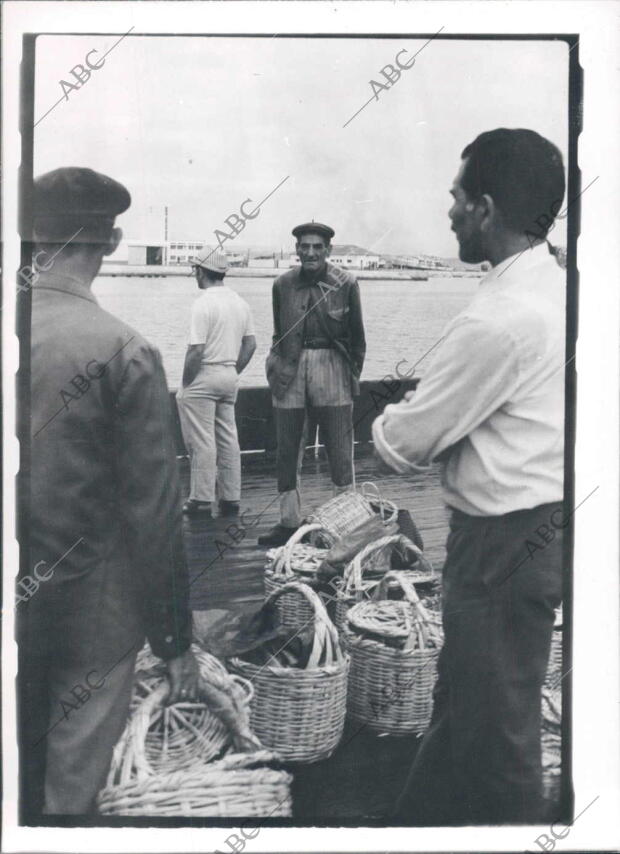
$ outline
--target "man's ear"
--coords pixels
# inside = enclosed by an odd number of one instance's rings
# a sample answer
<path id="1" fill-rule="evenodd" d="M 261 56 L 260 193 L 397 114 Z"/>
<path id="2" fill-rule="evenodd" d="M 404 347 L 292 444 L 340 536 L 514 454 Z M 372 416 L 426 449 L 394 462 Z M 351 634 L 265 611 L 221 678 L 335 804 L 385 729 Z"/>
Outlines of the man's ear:
<path id="1" fill-rule="evenodd" d="M 111 234 L 103 253 L 106 256 L 113 254 L 115 252 L 119 245 L 123 235 L 122 229 L 118 227 L 114 227 Z"/>
<path id="2" fill-rule="evenodd" d="M 332 248 L 331 243 L 328 243 L 326 247 L 326 255 L 329 257 L 331 254 Z"/>
<path id="3" fill-rule="evenodd" d="M 479 199 L 476 204 L 477 209 L 476 213 L 478 217 L 481 230 L 487 232 L 496 224 L 498 211 L 491 196 L 487 194 L 483 194 Z"/>

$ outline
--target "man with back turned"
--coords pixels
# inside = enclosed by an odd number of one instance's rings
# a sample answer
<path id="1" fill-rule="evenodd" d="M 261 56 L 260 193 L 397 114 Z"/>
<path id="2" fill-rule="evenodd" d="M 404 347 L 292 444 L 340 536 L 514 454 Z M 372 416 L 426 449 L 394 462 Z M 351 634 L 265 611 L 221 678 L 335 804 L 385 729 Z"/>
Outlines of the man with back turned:
<path id="1" fill-rule="evenodd" d="M 562 595 L 562 560 L 564 451 L 565 278 L 546 241 L 547 232 L 563 201 L 565 181 L 561 154 L 554 145 L 533 131 L 499 129 L 482 134 L 463 150 L 461 166 L 451 189 L 454 201 L 449 214 L 459 245 L 461 261 L 492 264 L 471 304 L 450 323 L 417 391 L 398 404 L 388 405 L 373 426 L 373 438 L 382 467 L 404 474 L 423 472 L 434 459 L 442 460 L 444 498 L 452 512 L 443 577 L 443 620 L 445 640 L 439 659 L 432 720 L 417 754 L 396 811 L 399 822 L 417 825 L 535 823 L 543 818 L 540 729 L 541 691 L 547 668 L 554 617 Z"/>
<path id="2" fill-rule="evenodd" d="M 268 383 L 271 389 L 277 430 L 277 473 L 280 502 L 280 522 L 268 533 L 258 538 L 259 544 L 276 546 L 285 543 L 298 527 L 302 519 L 299 474 L 304 445 L 306 418 L 311 415 L 320 429 L 325 442 L 334 492 L 350 489 L 353 478 L 353 438 L 352 419 L 353 397 L 359 393 L 359 381 L 366 349 L 359 288 L 354 276 L 328 262 L 334 230 L 328 226 L 313 222 L 294 227 L 293 233 L 301 266 L 275 279 L 272 296 L 274 325 L 273 342 L 266 366 Z"/>
<path id="3" fill-rule="evenodd" d="M 113 179 L 85 168 L 60 168 L 34 181 L 34 237 L 41 274 L 32 292 L 29 568 L 18 583 L 17 630 L 19 653 L 19 717 L 22 805 L 25 822 L 36 821 L 40 813 L 85 814 L 92 810 L 96 793 L 104 784 L 114 746 L 126 723 L 136 655 L 147 635 L 153 652 L 167 663 L 171 686 L 169 702 L 195 698 L 200 687 L 197 666 L 189 647 L 191 638 L 187 572 L 183 550 L 178 479 L 168 392 L 159 353 L 136 332 L 100 307 L 90 288 L 105 256 L 114 252 L 122 235 L 113 220 L 131 205 L 128 190 Z"/>

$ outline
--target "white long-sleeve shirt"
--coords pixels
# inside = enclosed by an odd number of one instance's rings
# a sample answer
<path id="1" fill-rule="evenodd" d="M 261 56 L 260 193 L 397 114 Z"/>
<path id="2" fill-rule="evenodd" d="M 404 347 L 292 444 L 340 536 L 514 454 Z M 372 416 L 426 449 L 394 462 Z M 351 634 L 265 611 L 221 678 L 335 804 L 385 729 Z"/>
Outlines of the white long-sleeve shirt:
<path id="1" fill-rule="evenodd" d="M 398 404 L 388 405 L 372 426 L 375 448 L 386 463 L 400 473 L 422 472 L 442 452 L 444 497 L 448 505 L 472 515 L 498 515 L 563 499 L 565 320 L 565 274 L 544 244 L 506 259 L 486 274 L 472 303 L 449 324 L 433 359 L 418 388 Z"/>

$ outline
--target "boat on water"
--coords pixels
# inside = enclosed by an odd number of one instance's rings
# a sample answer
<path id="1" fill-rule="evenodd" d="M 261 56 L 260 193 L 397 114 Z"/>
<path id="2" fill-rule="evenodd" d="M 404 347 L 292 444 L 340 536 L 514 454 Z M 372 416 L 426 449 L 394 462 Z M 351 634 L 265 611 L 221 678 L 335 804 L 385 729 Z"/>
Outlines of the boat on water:
<path id="1" fill-rule="evenodd" d="M 236 612 L 257 608 L 264 599 L 263 577 L 267 550 L 257 545 L 257 538 L 279 521 L 275 468 L 275 434 L 269 389 L 256 387 L 240 389 L 236 409 L 242 455 L 242 494 L 240 518 L 184 519 L 184 534 L 190 574 L 190 602 L 197 639 L 206 629 L 225 610 Z M 384 825 L 406 778 L 421 739 L 417 736 L 394 736 L 374 734 L 367 726 L 347 720 L 341 741 L 332 756 L 317 763 L 293 766 L 293 825 Z M 370 428 L 373 420 L 386 404 L 400 400 L 406 392 L 416 388 L 418 377 L 395 381 L 389 378 L 363 383 L 354 407 L 356 482 L 374 481 L 384 497 L 410 512 L 424 539 L 424 553 L 437 572 L 444 565 L 449 513 L 442 500 L 439 465 L 434 465 L 427 474 L 413 478 L 392 475 L 377 477 L 373 460 Z M 308 513 L 331 497 L 332 491 L 328 463 L 318 433 L 310 432 L 317 440 L 306 449 L 302 470 L 302 495 L 304 510 Z M 178 425 L 176 440 L 184 493 L 189 492 L 189 464 Z M 557 818 L 558 786 L 549 791 L 549 820 Z M 551 760 L 555 766 L 555 783 L 560 760 L 558 748 Z"/>

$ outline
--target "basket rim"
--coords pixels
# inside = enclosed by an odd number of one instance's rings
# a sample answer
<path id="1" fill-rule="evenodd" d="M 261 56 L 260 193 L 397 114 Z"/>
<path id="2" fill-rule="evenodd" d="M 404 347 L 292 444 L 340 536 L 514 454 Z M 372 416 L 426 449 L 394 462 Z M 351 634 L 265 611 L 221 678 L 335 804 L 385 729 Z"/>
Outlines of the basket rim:
<path id="1" fill-rule="evenodd" d="M 324 664 L 308 669 L 286 667 L 278 664 L 269 664 L 259 665 L 249 662 L 237 657 L 231 657 L 228 661 L 234 669 L 244 670 L 253 675 L 247 678 L 258 679 L 263 671 L 281 679 L 314 678 L 320 679 L 340 674 L 344 670 L 348 670 L 350 662 L 350 656 L 345 651 L 341 651 L 341 660 L 331 664 Z"/>
<path id="2" fill-rule="evenodd" d="M 375 651 L 375 652 L 399 658 L 428 657 L 437 656 L 441 650 L 441 647 L 407 648 L 397 648 L 381 642 L 372 638 L 362 637 L 358 634 L 349 630 L 348 626 L 344 626 L 342 631 L 347 641 L 348 647 L 352 652 L 355 648 L 359 648 L 367 652 Z"/>

